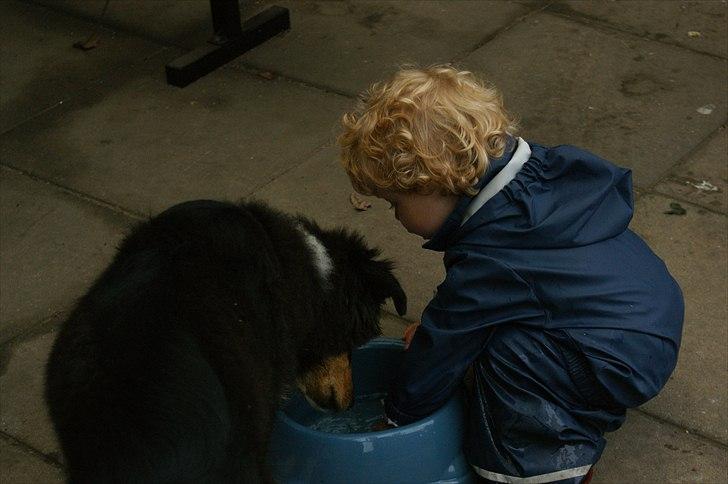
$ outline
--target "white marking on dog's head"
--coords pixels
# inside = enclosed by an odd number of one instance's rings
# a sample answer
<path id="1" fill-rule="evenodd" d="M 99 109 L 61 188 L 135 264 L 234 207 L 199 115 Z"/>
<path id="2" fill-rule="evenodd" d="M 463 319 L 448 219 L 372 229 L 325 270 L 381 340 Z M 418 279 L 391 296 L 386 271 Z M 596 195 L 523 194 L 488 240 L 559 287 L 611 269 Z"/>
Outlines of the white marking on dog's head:
<path id="1" fill-rule="evenodd" d="M 304 240 L 310 249 L 313 256 L 313 261 L 321 277 L 324 282 L 329 282 L 329 276 L 333 269 L 333 263 L 326 248 L 320 240 L 314 235 L 309 232 L 300 224 L 299 228 L 304 236 Z"/>

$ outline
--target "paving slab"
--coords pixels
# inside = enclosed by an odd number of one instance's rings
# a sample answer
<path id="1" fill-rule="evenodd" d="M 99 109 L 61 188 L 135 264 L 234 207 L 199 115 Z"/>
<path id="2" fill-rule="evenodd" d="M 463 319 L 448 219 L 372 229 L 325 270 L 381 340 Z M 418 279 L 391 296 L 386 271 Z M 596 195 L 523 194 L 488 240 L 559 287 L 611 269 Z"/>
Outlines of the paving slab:
<path id="1" fill-rule="evenodd" d="M 726 33 L 728 4 L 722 0 L 683 1 L 645 0 L 637 1 L 629 0 L 613 1 L 594 0 L 588 1 L 578 0 L 558 1 L 549 6 L 548 11 L 581 18 L 585 20 L 598 22 L 642 36 L 659 41 L 674 43 L 692 49 L 724 57 L 728 56 L 728 47 L 726 43 Z"/>
<path id="2" fill-rule="evenodd" d="M 140 59 L 159 51 L 159 45 L 131 36 L 112 31 L 49 9 L 12 0 L 0 1 L 0 61 L 2 68 L 0 79 L 0 133 L 78 95 L 84 86 L 135 59 Z M 72 48 L 73 43 L 87 39 L 94 30 L 99 30 L 101 40 L 97 48 L 87 51 Z"/>
<path id="3" fill-rule="evenodd" d="M 267 201 L 277 208 L 292 213 L 301 213 L 315 219 L 324 227 L 344 226 L 359 231 L 370 244 L 380 248 L 384 257 L 392 259 L 396 265 L 395 273 L 408 297 L 408 320 L 419 320 L 422 312 L 437 286 L 445 278 L 441 253 L 425 250 L 420 246 L 425 242 L 419 237 L 407 233 L 396 220 L 387 202 L 371 197 L 365 197 L 373 206 L 367 211 L 356 211 L 348 200 L 352 191 L 348 178 L 338 160 L 338 148 L 330 145 L 317 152 L 302 164 L 254 193 L 253 197 Z M 388 312 L 395 314 L 393 306 L 388 302 Z"/>
<path id="4" fill-rule="evenodd" d="M 638 412 L 630 411 L 625 424 L 616 432 L 607 434 L 607 447 L 595 470 L 593 484 L 638 483 L 669 483 L 682 482 L 719 484 L 728 481 L 728 450 L 724 447 L 714 445 L 694 436 L 682 429 L 656 421 Z"/>
<path id="5" fill-rule="evenodd" d="M 206 42 L 213 35 L 209 0 L 137 0 L 109 1 L 105 11 L 104 6 L 108 0 L 32 0 L 59 12 L 66 12 L 95 23 L 100 20 L 102 24 L 155 42 L 192 49 Z"/>
<path id="6" fill-rule="evenodd" d="M 130 219 L 46 184 L 5 168 L 0 168 L 0 216 L 2 227 L 0 236 L 0 344 L 71 306 L 113 256 L 116 245 L 122 238 L 130 223 Z"/>
<path id="7" fill-rule="evenodd" d="M 726 223 L 726 216 L 707 211 L 698 206 L 682 204 L 687 213 L 682 216 L 664 214 L 676 200 L 659 195 L 647 194 L 639 198 L 632 226 L 664 261 L 682 288 L 686 304 L 686 311 L 682 343 L 677 368 L 661 394 L 642 407 L 647 411 L 728 445 L 728 356 L 728 275 Z"/>
<path id="8" fill-rule="evenodd" d="M 637 185 L 649 186 L 666 174 L 671 166 L 725 122 L 727 105 L 726 78 L 726 61 L 678 47 L 646 40 L 627 34 L 571 21 L 560 17 L 541 13 L 528 17 L 462 60 L 464 67 L 477 72 L 493 82 L 503 91 L 507 108 L 521 117 L 524 137 L 545 144 L 572 144 L 584 147 L 621 165 L 633 168 Z"/>
<path id="9" fill-rule="evenodd" d="M 220 69 L 183 89 L 167 86 L 162 69 L 154 74 L 131 77 L 115 89 L 99 89 L 97 98 L 86 97 L 77 103 L 71 102 L 0 137 L 0 157 L 5 163 L 98 198 L 143 214 L 154 213 L 176 202 L 196 198 L 239 198 L 300 163 L 321 144 L 332 137 L 332 130 L 345 107 L 352 100 L 282 79 L 267 80 L 247 73 Z"/>
<path id="10" fill-rule="evenodd" d="M 51 331 L 24 340 L 3 349 L 5 353 L 2 371 L 0 375 L 0 430 L 5 433 L 59 462 L 62 460 L 59 445 L 51 424 L 44 398 L 45 366 L 57 332 Z"/>
<path id="11" fill-rule="evenodd" d="M 0 482 L 8 484 L 62 483 L 65 482 L 65 476 L 63 471 L 58 467 L 48 463 L 22 446 L 10 440 L 0 437 Z"/>
<path id="12" fill-rule="evenodd" d="M 408 1 L 404 2 L 378 1 L 312 1 L 284 0 L 274 2 L 290 9 L 292 29 L 286 34 L 270 40 L 237 59 L 232 65 L 251 65 L 354 95 L 396 70 L 399 65 L 409 63 L 424 65 L 448 62 L 477 47 L 480 43 L 534 8 L 516 3 L 492 1 Z"/>
<path id="13" fill-rule="evenodd" d="M 663 180 L 654 187 L 655 191 L 695 203 L 704 207 L 724 213 L 728 212 L 728 132 L 724 124 L 713 136 L 708 142 Z"/>

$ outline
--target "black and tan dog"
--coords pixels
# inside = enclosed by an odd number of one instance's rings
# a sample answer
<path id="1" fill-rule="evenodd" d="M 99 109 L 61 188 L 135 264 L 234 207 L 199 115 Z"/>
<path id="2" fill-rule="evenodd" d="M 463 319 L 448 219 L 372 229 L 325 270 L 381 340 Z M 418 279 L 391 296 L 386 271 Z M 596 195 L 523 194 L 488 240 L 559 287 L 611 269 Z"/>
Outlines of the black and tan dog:
<path id="1" fill-rule="evenodd" d="M 177 205 L 137 227 L 122 244 L 115 259 L 79 303 L 60 331 L 47 367 L 46 398 L 68 468 L 70 481 L 81 483 L 209 483 L 270 481 L 264 462 L 275 411 L 282 397 L 297 383 L 318 406 L 337 410 L 350 406 L 352 399 L 350 351 L 379 334 L 379 311 L 386 298 L 393 298 L 398 313 L 405 313 L 406 298 L 387 261 L 377 259 L 379 252 L 366 246 L 360 236 L 343 230 L 324 230 L 308 219 L 290 217 L 259 203 L 235 204 L 212 201 L 195 201 Z"/>

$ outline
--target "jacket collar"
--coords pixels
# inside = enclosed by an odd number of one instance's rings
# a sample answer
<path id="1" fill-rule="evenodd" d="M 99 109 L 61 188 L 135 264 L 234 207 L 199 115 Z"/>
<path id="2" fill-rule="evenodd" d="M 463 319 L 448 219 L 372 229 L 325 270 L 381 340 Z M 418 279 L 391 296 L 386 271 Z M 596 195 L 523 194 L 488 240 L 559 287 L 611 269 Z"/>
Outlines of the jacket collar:
<path id="1" fill-rule="evenodd" d="M 472 196 L 466 195 L 462 195 L 459 199 L 454 209 L 432 238 L 423 245 L 423 248 L 436 251 L 444 251 L 448 246 L 453 236 L 458 232 L 466 210 L 477 194 Z M 484 176 L 478 180 L 474 187 L 478 192 L 490 182 L 508 163 L 511 159 L 518 144 L 516 138 L 510 136 L 507 141 L 504 153 L 501 157 L 491 160 Z"/>

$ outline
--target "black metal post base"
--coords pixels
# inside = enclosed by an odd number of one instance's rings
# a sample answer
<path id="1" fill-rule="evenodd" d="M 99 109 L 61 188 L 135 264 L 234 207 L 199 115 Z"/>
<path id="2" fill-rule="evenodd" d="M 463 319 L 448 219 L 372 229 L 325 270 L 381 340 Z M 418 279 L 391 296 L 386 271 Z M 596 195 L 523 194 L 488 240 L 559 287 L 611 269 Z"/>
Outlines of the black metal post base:
<path id="1" fill-rule="evenodd" d="M 247 20 L 242 24 L 240 32 L 226 32 L 227 37 L 220 38 L 219 32 L 214 42 L 190 52 L 174 60 L 166 66 L 167 83 L 179 87 L 184 87 L 281 32 L 290 29 L 289 9 L 273 6 Z"/>

